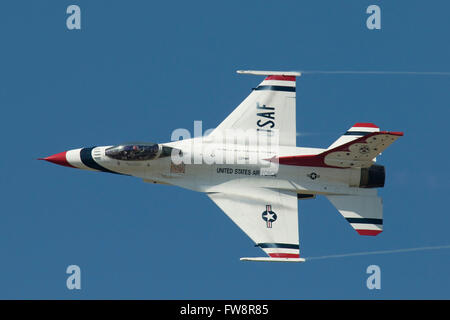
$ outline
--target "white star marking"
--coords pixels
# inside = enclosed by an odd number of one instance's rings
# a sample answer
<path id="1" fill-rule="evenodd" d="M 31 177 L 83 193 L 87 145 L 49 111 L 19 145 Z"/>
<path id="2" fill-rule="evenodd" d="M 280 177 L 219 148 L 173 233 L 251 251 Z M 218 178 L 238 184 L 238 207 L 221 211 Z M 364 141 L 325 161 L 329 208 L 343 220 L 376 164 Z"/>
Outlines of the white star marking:
<path id="1" fill-rule="evenodd" d="M 274 217 L 273 219 L 274 214 L 272 214 L 268 212 L 267 211 L 266 217 L 267 221 L 274 221 Z"/>

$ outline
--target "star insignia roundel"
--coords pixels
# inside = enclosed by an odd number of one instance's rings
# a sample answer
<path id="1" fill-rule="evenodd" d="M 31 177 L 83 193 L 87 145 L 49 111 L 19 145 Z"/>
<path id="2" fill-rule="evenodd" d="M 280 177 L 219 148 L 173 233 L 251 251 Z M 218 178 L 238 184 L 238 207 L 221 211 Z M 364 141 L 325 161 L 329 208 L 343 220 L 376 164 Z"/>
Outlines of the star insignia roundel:
<path id="1" fill-rule="evenodd" d="M 320 177 L 320 175 L 316 174 L 318 173 L 313 172 L 307 175 L 310 179 L 314 180 Z"/>
<path id="2" fill-rule="evenodd" d="M 262 214 L 262 219 L 267 222 L 266 223 L 267 228 L 272 228 L 272 223 L 276 221 L 277 220 L 277 216 L 275 212 L 272 211 L 271 206 L 272 205 L 266 205 L 266 209 Z"/>

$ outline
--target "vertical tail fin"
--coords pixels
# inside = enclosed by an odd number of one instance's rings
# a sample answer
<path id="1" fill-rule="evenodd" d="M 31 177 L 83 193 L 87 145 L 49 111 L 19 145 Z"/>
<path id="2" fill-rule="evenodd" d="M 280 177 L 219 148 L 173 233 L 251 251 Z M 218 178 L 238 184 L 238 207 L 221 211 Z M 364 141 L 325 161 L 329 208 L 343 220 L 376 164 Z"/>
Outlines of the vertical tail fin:
<path id="1" fill-rule="evenodd" d="M 341 136 L 332 144 L 328 147 L 328 149 L 332 149 L 339 146 L 352 141 L 373 132 L 378 132 L 381 130 L 377 126 L 371 123 L 356 123 L 355 125 L 351 127 L 348 131 Z"/>

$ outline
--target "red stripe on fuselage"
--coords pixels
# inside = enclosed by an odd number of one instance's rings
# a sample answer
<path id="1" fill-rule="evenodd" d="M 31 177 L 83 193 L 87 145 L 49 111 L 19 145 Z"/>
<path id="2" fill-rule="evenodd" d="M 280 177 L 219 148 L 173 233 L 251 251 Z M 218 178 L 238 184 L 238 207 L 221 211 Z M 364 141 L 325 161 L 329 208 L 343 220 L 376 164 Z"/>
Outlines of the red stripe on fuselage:
<path id="1" fill-rule="evenodd" d="M 290 156 L 282 157 L 278 158 L 278 163 L 284 165 L 302 166 L 317 167 L 331 167 L 327 165 L 326 165 L 324 161 L 324 156 L 321 154 L 317 155 L 310 155 Z"/>

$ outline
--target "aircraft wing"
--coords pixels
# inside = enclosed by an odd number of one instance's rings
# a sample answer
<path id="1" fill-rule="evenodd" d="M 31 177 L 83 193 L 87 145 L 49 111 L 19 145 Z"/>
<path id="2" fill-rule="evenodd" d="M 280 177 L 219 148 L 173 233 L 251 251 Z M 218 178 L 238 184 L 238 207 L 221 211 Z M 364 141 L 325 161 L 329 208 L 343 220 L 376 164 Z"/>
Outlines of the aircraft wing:
<path id="1" fill-rule="evenodd" d="M 249 95 L 211 134 L 211 137 L 220 137 L 229 136 L 229 130 L 254 130 L 261 136 L 271 136 L 276 130 L 279 138 L 279 145 L 296 147 L 296 77 L 301 73 L 293 72 L 255 71 L 238 71 L 238 73 L 244 73 L 260 75 L 266 75 L 266 77 Z"/>
<path id="2" fill-rule="evenodd" d="M 253 258 L 242 258 L 240 260 L 263 261 L 301 262 L 305 260 L 300 258 L 299 253 L 298 214 L 298 202 L 296 193 L 270 189 L 260 188 L 251 188 L 247 189 L 234 190 L 233 192 L 211 192 L 207 195 L 224 211 L 226 215 L 244 231 L 269 257 Z"/>

